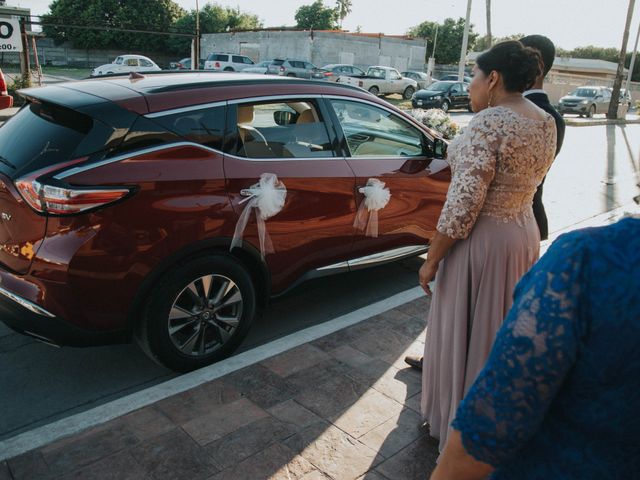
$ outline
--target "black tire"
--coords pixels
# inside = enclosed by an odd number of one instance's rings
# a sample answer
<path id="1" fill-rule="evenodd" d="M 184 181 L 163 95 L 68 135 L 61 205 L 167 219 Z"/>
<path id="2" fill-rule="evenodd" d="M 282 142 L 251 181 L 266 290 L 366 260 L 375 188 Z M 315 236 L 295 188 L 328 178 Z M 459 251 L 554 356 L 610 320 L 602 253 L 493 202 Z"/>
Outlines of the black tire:
<path id="1" fill-rule="evenodd" d="M 471 101 L 469 101 L 467 107 L 468 111 L 472 113 L 473 113 L 473 110 Z"/>
<path id="2" fill-rule="evenodd" d="M 586 115 L 587 118 L 592 118 L 596 111 L 596 109 L 595 105 L 591 105 L 588 110 L 587 114 Z"/>
<path id="3" fill-rule="evenodd" d="M 403 93 L 403 98 L 404 100 L 408 100 L 411 99 L 411 98 L 415 92 L 415 89 L 412 87 L 410 86 L 406 88 Z"/>
<path id="4" fill-rule="evenodd" d="M 223 71 L 227 72 L 231 72 L 236 71 L 231 67 L 225 67 Z"/>
<path id="5" fill-rule="evenodd" d="M 287 77 L 296 77 L 296 74 L 294 73 L 289 73 L 288 72 Z"/>
<path id="6" fill-rule="evenodd" d="M 380 92 L 379 93 L 379 88 L 375 86 L 371 86 L 368 91 L 372 94 L 376 96 L 378 96 Z"/>
<path id="7" fill-rule="evenodd" d="M 256 316 L 256 290 L 250 275 L 244 266 L 232 256 L 222 253 L 192 258 L 176 265 L 163 276 L 149 295 L 142 321 L 136 332 L 136 339 L 140 346 L 153 360 L 175 371 L 186 372 L 211 364 L 228 356 L 237 348 L 248 332 Z M 205 292 L 206 285 L 204 279 L 209 279 L 208 296 Z M 203 298 L 209 299 L 205 308 Z"/>
<path id="8" fill-rule="evenodd" d="M 440 107 L 442 111 L 446 113 L 448 112 L 450 108 L 450 104 L 448 100 L 443 100 L 441 107 Z"/>

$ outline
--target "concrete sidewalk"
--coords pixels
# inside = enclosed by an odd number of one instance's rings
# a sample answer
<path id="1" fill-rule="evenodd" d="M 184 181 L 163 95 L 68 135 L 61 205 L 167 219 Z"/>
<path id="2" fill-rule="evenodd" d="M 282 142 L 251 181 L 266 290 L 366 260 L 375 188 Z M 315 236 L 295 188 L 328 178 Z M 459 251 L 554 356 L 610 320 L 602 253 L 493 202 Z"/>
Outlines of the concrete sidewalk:
<path id="1" fill-rule="evenodd" d="M 307 480 L 332 479 L 406 480 L 428 478 L 437 457 L 437 444 L 420 425 L 421 374 L 403 364 L 405 354 L 422 354 L 429 298 L 419 297 L 350 326 L 206 382 L 182 392 L 151 403 L 140 409 L 14 457 L 0 464 L 0 480 L 64 478 L 91 479 L 113 478 L 124 479 L 303 479 Z M 613 223 L 626 214 L 640 212 L 636 204 L 631 204 L 572 226 L 568 230 Z M 541 245 L 546 251 L 549 241 Z"/>

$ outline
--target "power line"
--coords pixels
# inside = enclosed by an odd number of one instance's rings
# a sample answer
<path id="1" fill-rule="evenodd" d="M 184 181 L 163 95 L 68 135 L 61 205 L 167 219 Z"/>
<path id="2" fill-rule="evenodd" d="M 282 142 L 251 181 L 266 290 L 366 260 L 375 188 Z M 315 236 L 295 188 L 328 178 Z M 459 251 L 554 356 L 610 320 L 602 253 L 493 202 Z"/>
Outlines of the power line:
<path id="1" fill-rule="evenodd" d="M 67 28 L 73 28 L 91 30 L 114 31 L 132 33 L 142 33 L 159 35 L 176 36 L 191 37 L 195 36 L 195 32 L 191 33 L 164 32 L 147 30 L 133 29 L 128 29 L 116 27 L 110 27 L 92 26 L 68 24 L 63 24 L 48 22 L 44 22 L 30 21 L 31 25 L 36 25 Z"/>

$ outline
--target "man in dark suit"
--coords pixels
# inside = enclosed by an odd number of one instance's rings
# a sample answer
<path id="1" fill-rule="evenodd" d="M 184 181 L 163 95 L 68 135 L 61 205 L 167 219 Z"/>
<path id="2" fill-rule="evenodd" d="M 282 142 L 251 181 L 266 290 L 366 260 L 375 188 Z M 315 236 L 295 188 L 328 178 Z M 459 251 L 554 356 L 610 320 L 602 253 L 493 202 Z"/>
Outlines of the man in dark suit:
<path id="1" fill-rule="evenodd" d="M 537 50 L 540 54 L 542 62 L 542 71 L 531 88 L 522 94 L 540 108 L 553 116 L 556 125 L 557 133 L 556 157 L 563 143 L 565 129 L 565 123 L 562 117 L 552 106 L 546 93 L 543 89 L 543 85 L 544 79 L 552 67 L 555 57 L 555 47 L 552 41 L 543 35 L 530 35 L 519 39 L 521 43 L 526 46 Z M 542 201 L 543 186 L 544 178 L 534 195 L 533 206 L 534 215 L 540 232 L 541 241 L 548 238 L 548 225 L 546 213 Z M 423 358 L 418 356 L 407 356 L 404 361 L 413 368 L 418 370 L 422 370 Z"/>
<path id="2" fill-rule="evenodd" d="M 529 90 L 525 91 L 523 95 L 540 108 L 553 116 L 556 125 L 557 133 L 557 138 L 556 157 L 560 150 L 563 142 L 565 130 L 565 124 L 562 117 L 551 104 L 547 95 L 543 89 L 543 81 L 553 64 L 555 57 L 555 47 L 552 41 L 546 37 L 541 35 L 529 35 L 520 39 L 521 44 L 536 50 L 540 53 L 543 64 L 541 69 L 543 70 Z M 534 215 L 540 231 L 541 240 L 548 239 L 548 224 L 545 210 L 542 201 L 544 178 L 534 196 L 533 205 Z"/>

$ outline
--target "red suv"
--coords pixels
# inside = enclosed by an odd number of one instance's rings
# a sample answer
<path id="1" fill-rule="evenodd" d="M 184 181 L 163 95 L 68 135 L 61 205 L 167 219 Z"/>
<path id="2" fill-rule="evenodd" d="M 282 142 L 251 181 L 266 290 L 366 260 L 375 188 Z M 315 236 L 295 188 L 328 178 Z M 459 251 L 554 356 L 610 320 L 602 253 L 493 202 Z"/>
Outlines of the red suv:
<path id="1" fill-rule="evenodd" d="M 28 103 L 0 129 L 0 318 L 15 330 L 53 344 L 83 346 L 137 340 L 151 357 L 174 370 L 187 371 L 226 357 L 240 344 L 255 317 L 271 296 L 280 294 L 304 279 L 359 268 L 422 253 L 433 234 L 451 177 L 448 168 L 435 173 L 436 158 L 444 155 L 444 142 L 404 113 L 360 89 L 323 82 L 238 74 L 172 73 L 123 76 L 89 80 L 21 91 Z M 354 227 L 354 220 L 365 199 L 362 188 L 373 179 L 383 181 L 391 199 L 377 212 L 377 233 Z M 276 191 L 285 201 L 267 220 L 256 218 L 256 188 L 261 177 L 277 178 Z"/>

